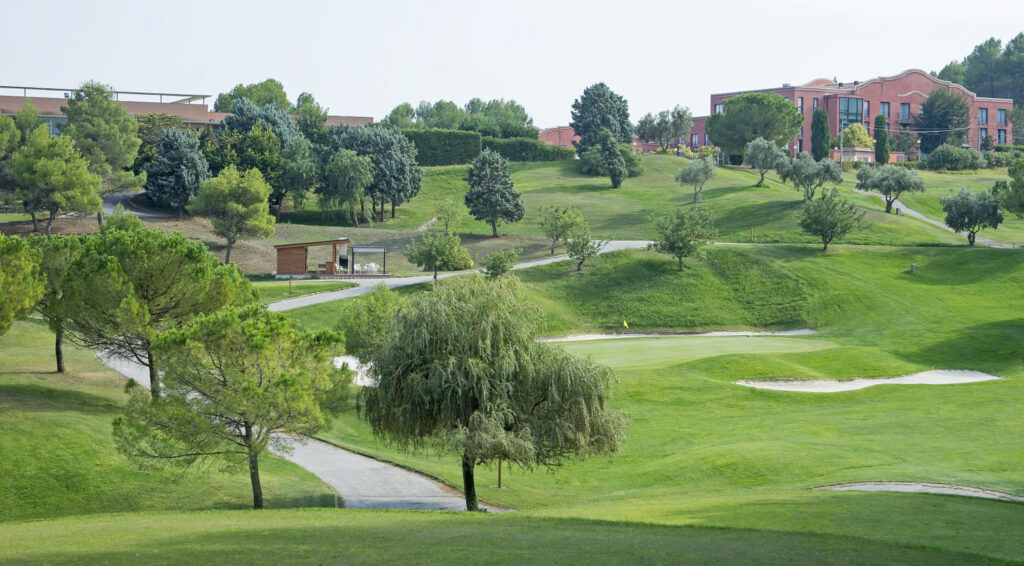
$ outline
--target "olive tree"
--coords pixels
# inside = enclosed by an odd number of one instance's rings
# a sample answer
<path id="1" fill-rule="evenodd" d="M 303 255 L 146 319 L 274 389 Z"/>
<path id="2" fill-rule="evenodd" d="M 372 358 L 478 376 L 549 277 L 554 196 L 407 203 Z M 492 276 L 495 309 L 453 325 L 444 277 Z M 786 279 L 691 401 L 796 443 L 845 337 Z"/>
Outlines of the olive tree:
<path id="1" fill-rule="evenodd" d="M 331 331 L 315 332 L 297 329 L 287 316 L 269 312 L 261 305 L 238 308 L 230 308 L 197 317 L 178 328 L 164 331 L 153 342 L 164 364 L 165 395 L 157 400 L 136 388 L 122 415 L 114 421 L 114 437 L 118 450 L 143 467 L 204 465 L 218 458 L 224 468 L 248 466 L 255 510 L 264 508 L 264 500 L 258 458 L 271 446 L 286 452 L 291 446 L 285 434 L 313 434 L 326 427 L 325 411 L 334 410 L 345 395 L 349 378 L 333 366 L 333 356 L 340 343 L 340 335 Z"/>
<path id="2" fill-rule="evenodd" d="M 707 181 L 716 176 L 717 172 L 717 168 L 714 159 L 709 157 L 691 159 L 686 167 L 677 172 L 676 176 L 676 180 L 684 185 L 692 185 L 693 189 L 693 203 L 699 202 L 701 193 Z"/>
<path id="3" fill-rule="evenodd" d="M 608 407 L 613 373 L 609 368 L 568 354 L 560 347 L 535 341 L 540 323 L 539 310 L 525 299 L 517 277 L 504 277 L 489 281 L 478 274 L 446 281 L 429 293 L 416 294 L 396 315 L 384 344 L 369 357 L 370 375 L 378 385 L 359 391 L 358 410 L 378 437 L 405 450 L 431 444 L 460 457 L 467 510 L 479 510 L 475 488 L 475 467 L 500 460 L 525 468 L 558 467 L 569 458 L 616 452 L 625 434 L 625 417 Z"/>
<path id="4" fill-rule="evenodd" d="M 827 251 L 827 247 L 832 241 L 841 239 L 851 231 L 860 227 L 865 213 L 847 200 L 838 198 L 838 189 L 833 188 L 824 192 L 818 200 L 805 203 L 800 223 L 802 229 L 810 234 L 820 237 L 823 244 L 823 251 Z"/>
<path id="5" fill-rule="evenodd" d="M 679 269 L 683 270 L 683 259 L 691 256 L 698 252 L 699 247 L 715 236 L 715 230 L 712 223 L 712 217 L 708 211 L 694 208 L 689 210 L 677 209 L 673 215 L 660 218 L 651 218 L 658 235 L 657 239 L 647 247 L 653 250 L 671 255 L 677 259 Z"/>
<path id="6" fill-rule="evenodd" d="M 767 171 L 775 167 L 784 154 L 779 147 L 763 138 L 759 137 L 746 145 L 744 156 L 744 164 L 749 166 L 754 169 L 759 173 L 760 177 L 756 186 L 762 186 Z"/>
<path id="7" fill-rule="evenodd" d="M 419 239 L 409 243 L 406 250 L 407 257 L 410 262 L 425 269 L 433 270 L 433 278 L 436 282 L 439 270 L 448 270 L 465 269 L 471 266 L 471 261 L 468 251 L 461 247 L 460 239 L 456 234 L 440 232 L 428 232 Z"/>
<path id="8" fill-rule="evenodd" d="M 566 246 L 569 257 L 577 261 L 576 271 L 580 271 L 585 261 L 597 256 L 608 242 L 604 240 L 593 239 L 590 230 L 586 223 L 582 222 L 573 228 L 566 238 Z"/>
<path id="9" fill-rule="evenodd" d="M 783 182 L 791 182 L 797 190 L 802 191 L 806 202 L 813 201 L 816 191 L 827 182 L 842 183 L 842 170 L 838 163 L 827 159 L 816 162 L 807 152 L 802 152 L 794 158 L 783 157 L 777 164 L 777 170 Z"/>
<path id="10" fill-rule="evenodd" d="M 877 192 L 884 198 L 886 205 L 885 212 L 890 213 L 894 204 L 903 193 L 921 192 L 925 190 L 923 182 L 915 172 L 904 167 L 892 165 L 868 167 L 861 167 L 857 173 L 857 188 L 861 190 L 869 190 Z"/>
<path id="11" fill-rule="evenodd" d="M 946 211 L 945 224 L 957 232 L 966 232 L 969 245 L 974 246 L 977 232 L 985 228 L 997 229 L 998 225 L 1003 222 L 1003 213 L 999 207 L 999 201 L 990 191 L 974 192 L 967 188 L 963 188 L 958 192 L 940 200 L 944 213 Z"/>
<path id="12" fill-rule="evenodd" d="M 550 254 L 554 255 L 556 246 L 559 240 L 564 242 L 576 227 L 584 222 L 582 214 L 569 205 L 556 205 L 543 209 L 543 214 L 540 220 L 540 225 L 543 232 L 551 241 Z"/>

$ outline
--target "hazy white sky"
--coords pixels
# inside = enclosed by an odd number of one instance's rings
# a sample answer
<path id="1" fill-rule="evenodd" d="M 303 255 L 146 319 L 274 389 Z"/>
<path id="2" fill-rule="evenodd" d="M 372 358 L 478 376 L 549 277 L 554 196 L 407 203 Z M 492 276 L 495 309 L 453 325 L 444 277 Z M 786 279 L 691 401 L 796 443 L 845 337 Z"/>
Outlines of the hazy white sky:
<path id="1" fill-rule="evenodd" d="M 571 101 L 588 85 L 601 80 L 628 99 L 633 121 L 644 113 L 682 104 L 698 115 L 707 114 L 709 93 L 805 82 L 817 77 L 861 80 L 914 67 L 935 71 L 950 60 L 961 58 L 990 35 L 1005 41 L 1024 30 L 1024 0 L 837 1 L 803 0 L 621 1 L 364 1 L 140 1 L 46 2 L 42 6 L 21 0 L 0 0 L 4 24 L 0 37 L 0 84 L 67 87 L 95 78 L 120 89 L 212 94 L 272 76 L 282 81 L 291 99 L 308 90 L 334 114 L 369 115 L 378 120 L 399 102 L 446 99 L 462 104 L 470 98 L 513 98 L 523 104 L 539 126 L 568 124 Z"/>

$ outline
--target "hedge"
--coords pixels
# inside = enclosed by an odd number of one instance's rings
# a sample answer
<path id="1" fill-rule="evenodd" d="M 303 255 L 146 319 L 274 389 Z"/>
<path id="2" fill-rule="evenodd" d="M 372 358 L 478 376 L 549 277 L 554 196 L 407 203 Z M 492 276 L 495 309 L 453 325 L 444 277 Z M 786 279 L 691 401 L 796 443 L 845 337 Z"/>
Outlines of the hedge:
<path id="1" fill-rule="evenodd" d="M 576 154 L 575 149 L 553 145 L 529 138 L 502 138 L 484 137 L 482 141 L 484 149 L 491 149 L 511 161 L 546 161 L 569 160 L 574 159 Z"/>
<path id="2" fill-rule="evenodd" d="M 417 161 L 420 165 L 429 166 L 463 164 L 468 163 L 479 155 L 482 149 L 482 139 L 480 134 L 476 132 L 456 130 L 434 129 L 405 129 L 401 131 L 417 148 Z"/>
<path id="3" fill-rule="evenodd" d="M 1024 152 L 1024 145 L 996 145 L 993 149 L 998 152 L 1010 152 L 1019 151 Z"/>

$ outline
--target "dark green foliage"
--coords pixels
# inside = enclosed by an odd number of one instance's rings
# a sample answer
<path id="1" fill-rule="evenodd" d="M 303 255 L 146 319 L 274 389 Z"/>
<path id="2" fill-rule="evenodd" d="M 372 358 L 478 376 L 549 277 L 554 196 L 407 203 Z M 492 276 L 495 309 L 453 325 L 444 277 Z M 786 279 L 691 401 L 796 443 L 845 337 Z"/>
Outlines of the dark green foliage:
<path id="1" fill-rule="evenodd" d="M 952 61 L 944 66 L 935 76 L 940 79 L 962 85 L 966 84 L 965 66 L 960 62 Z"/>
<path id="2" fill-rule="evenodd" d="M 910 158 L 912 155 L 917 153 L 918 145 L 918 138 L 913 132 L 905 128 L 900 128 L 902 130 L 892 137 L 891 142 L 893 150 L 903 152 L 906 158 Z"/>
<path id="3" fill-rule="evenodd" d="M 156 145 L 162 134 L 164 129 L 173 128 L 194 131 L 186 126 L 180 116 L 163 113 L 153 113 L 138 116 L 138 135 L 141 142 L 135 161 L 132 167 L 133 172 L 137 174 L 147 170 L 156 155 Z"/>
<path id="4" fill-rule="evenodd" d="M 283 147 L 280 139 L 269 127 L 262 123 L 255 123 L 251 129 L 245 131 L 225 129 L 218 134 L 207 138 L 204 150 L 212 174 L 217 175 L 230 166 L 235 166 L 239 171 L 258 170 L 273 190 L 270 199 L 275 204 L 280 204 L 286 194 L 283 182 L 285 168 L 287 164 L 283 156 Z"/>
<path id="5" fill-rule="evenodd" d="M 569 458 L 616 452 L 625 434 L 625 417 L 607 408 L 613 375 L 610 369 L 567 354 L 563 349 L 535 341 L 540 320 L 538 310 L 525 300 L 516 277 L 502 277 L 490 282 L 477 275 L 444 281 L 431 292 L 416 294 L 396 315 L 383 346 L 369 357 L 371 377 L 377 381 L 377 387 L 364 388 L 359 395 L 360 414 L 371 424 L 374 434 L 403 448 L 413 448 L 430 443 L 461 458 L 467 510 L 477 510 L 474 467 L 498 460 L 530 469 L 538 466 L 557 467 Z"/>
<path id="6" fill-rule="evenodd" d="M 474 131 L 446 130 L 433 128 L 431 129 L 407 129 L 402 131 L 402 135 L 409 139 L 416 147 L 416 158 L 418 163 L 423 166 L 433 166 L 463 164 L 467 163 L 478 156 L 481 151 L 481 135 Z"/>
<path id="7" fill-rule="evenodd" d="M 532 138 L 505 138 L 483 137 L 482 142 L 482 149 L 489 149 L 498 153 L 510 161 L 536 162 L 543 161 L 572 160 L 577 156 L 574 149 L 545 143 Z"/>
<path id="8" fill-rule="evenodd" d="M 328 156 L 323 166 L 323 180 L 315 189 L 322 212 L 332 215 L 339 210 L 344 210 L 348 216 L 347 220 L 353 225 L 358 225 L 356 214 L 356 205 L 362 202 L 367 187 L 373 182 L 374 174 L 372 159 L 368 156 L 361 156 L 350 150 L 338 149 Z"/>
<path id="9" fill-rule="evenodd" d="M 578 165 L 581 173 L 594 176 L 607 176 L 608 172 L 605 168 L 603 162 L 601 152 L 599 147 L 594 147 L 581 154 Z M 643 171 L 643 165 L 639 155 L 633 149 L 629 144 L 619 144 L 619 151 L 625 164 L 627 172 L 627 176 L 631 178 L 642 175 Z"/>
<path id="10" fill-rule="evenodd" d="M 676 139 L 681 140 L 691 132 L 693 122 L 692 116 L 688 108 L 684 108 L 677 105 L 671 110 L 660 111 L 657 116 L 649 113 L 640 119 L 636 126 L 635 131 L 639 139 L 649 143 L 658 143 L 662 151 Z"/>
<path id="11" fill-rule="evenodd" d="M 253 129 L 259 124 L 271 130 L 279 139 L 283 146 L 290 138 L 302 135 L 294 120 L 283 110 L 275 104 L 269 103 L 260 106 L 246 98 L 235 100 L 233 113 L 224 119 L 224 129 L 228 131 L 247 132 Z"/>
<path id="12" fill-rule="evenodd" d="M 982 155 L 978 152 L 970 149 L 962 148 L 951 145 L 944 144 L 936 148 L 930 153 L 925 161 L 927 168 L 933 170 L 950 170 L 954 171 L 979 169 L 985 166 L 985 161 Z"/>
<path id="13" fill-rule="evenodd" d="M 327 109 L 319 105 L 310 93 L 303 92 L 298 98 L 292 115 L 298 128 L 309 141 L 316 146 L 324 146 L 328 144 L 327 133 Z"/>
<path id="14" fill-rule="evenodd" d="M 609 177 L 613 188 L 619 188 L 628 174 L 625 162 L 619 150 L 618 145 L 614 136 L 610 130 L 603 130 L 598 137 L 598 147 L 600 154 L 602 167 Z"/>
<path id="15" fill-rule="evenodd" d="M 957 193 L 941 199 L 942 208 L 946 213 L 945 224 L 957 232 L 966 232 L 970 246 L 974 245 L 977 232 L 984 228 L 996 229 L 1003 220 L 1003 213 L 999 208 L 1000 204 L 999 200 L 991 191 L 974 192 L 964 187 Z"/>
<path id="16" fill-rule="evenodd" d="M 520 193 L 514 190 L 508 160 L 492 150 L 484 150 L 471 164 L 467 171 L 466 180 L 470 187 L 465 196 L 464 202 L 472 215 L 478 220 L 486 221 L 491 225 L 493 237 L 498 237 L 497 226 L 502 223 L 518 222 L 525 215 L 525 208 Z"/>
<path id="17" fill-rule="evenodd" d="M 171 128 L 166 128 L 154 146 L 154 155 L 148 167 L 145 187 L 148 197 L 156 203 L 176 209 L 180 218 L 183 210 L 189 199 L 198 192 L 200 184 L 210 176 L 208 163 L 200 147 L 198 136 L 194 131 Z"/>
<path id="18" fill-rule="evenodd" d="M 6 236 L 0 232 L 0 297 L 0 334 L 5 333 L 10 327 L 14 320 L 27 316 L 44 294 L 46 281 L 39 267 L 40 252 L 32 248 L 26 240 L 17 236 Z"/>
<path id="19" fill-rule="evenodd" d="M 820 237 L 823 244 L 823 251 L 827 251 L 827 247 L 832 241 L 842 239 L 845 235 L 861 226 L 866 212 L 858 209 L 855 205 L 846 200 L 839 198 L 837 189 L 833 188 L 826 191 L 815 201 L 808 202 L 804 205 L 803 212 L 800 222 L 801 228 L 808 233 Z"/>
<path id="20" fill-rule="evenodd" d="M 70 303 L 68 291 L 75 283 L 75 275 L 69 272 L 70 267 L 76 258 L 83 244 L 83 236 L 75 235 L 54 235 L 47 237 L 37 236 L 30 239 L 30 244 L 40 254 L 39 269 L 45 280 L 45 292 L 35 307 L 35 311 L 45 319 L 50 330 L 54 333 L 55 345 L 56 372 L 65 372 L 63 345 L 67 330 Z M 110 220 L 102 227 L 108 229 Z"/>
<path id="21" fill-rule="evenodd" d="M 66 106 L 61 107 L 69 122 L 62 132 L 73 140 L 78 151 L 88 163 L 89 171 L 100 177 L 103 191 L 108 192 L 140 187 L 146 179 L 127 170 L 135 161 L 141 142 L 138 136 L 139 123 L 123 106 L 114 100 L 111 86 L 89 81 L 74 91 Z"/>
<path id="22" fill-rule="evenodd" d="M 438 271 L 443 270 L 450 271 L 466 269 L 472 266 L 472 261 L 467 250 L 461 247 L 461 240 L 456 234 L 444 232 L 428 232 L 419 239 L 411 241 L 407 246 L 405 253 L 409 262 L 433 272 L 433 279 L 437 280 Z"/>
<path id="23" fill-rule="evenodd" d="M 513 249 L 505 249 L 491 253 L 484 259 L 483 264 L 486 274 L 489 279 L 495 279 L 511 272 L 518 260 L 518 253 Z"/>
<path id="24" fill-rule="evenodd" d="M 598 144 L 598 137 L 603 130 L 609 130 L 618 143 L 630 143 L 633 130 L 633 126 L 629 118 L 628 102 L 621 96 L 612 91 L 605 83 L 601 82 L 587 87 L 579 98 L 574 101 L 572 105 L 570 126 L 581 139 L 573 142 L 578 155 L 582 156 L 587 150 Z"/>
<path id="25" fill-rule="evenodd" d="M 828 157 L 829 153 L 830 138 L 827 114 L 823 107 L 813 111 L 811 127 L 811 142 L 812 150 L 811 155 L 815 161 L 819 161 Z"/>
<path id="26" fill-rule="evenodd" d="M 367 360 L 375 350 L 383 345 L 388 328 L 397 311 L 406 301 L 402 296 L 380 282 L 365 300 L 346 301 L 344 310 L 333 328 L 344 335 L 345 352 L 361 360 Z"/>
<path id="27" fill-rule="evenodd" d="M 759 137 L 763 138 L 780 147 L 791 141 L 803 125 L 804 118 L 793 103 L 776 94 L 746 93 L 724 100 L 724 113 L 713 114 L 706 119 L 706 129 L 712 143 L 729 154 L 742 154 L 748 143 Z"/>
<path id="28" fill-rule="evenodd" d="M 695 208 L 684 209 L 680 208 L 675 211 L 674 215 L 651 219 L 658 233 L 658 237 L 656 241 L 649 245 L 649 248 L 659 252 L 671 255 L 677 259 L 679 269 L 683 270 L 683 259 L 697 254 L 701 246 L 705 244 L 716 235 L 711 214 L 707 210 Z"/>
<path id="29" fill-rule="evenodd" d="M 398 132 L 380 128 L 358 127 L 356 128 L 332 128 L 330 133 L 331 147 L 348 149 L 371 158 L 374 168 L 374 180 L 364 191 L 375 206 L 380 205 L 379 220 L 383 222 L 384 216 L 384 203 L 392 203 L 392 218 L 396 207 L 418 195 L 422 183 L 423 173 L 417 162 L 417 151 L 415 145 L 407 138 Z"/>
<path id="30" fill-rule="evenodd" d="M 959 145 L 966 137 L 966 130 L 970 125 L 970 105 L 966 98 L 957 92 L 951 91 L 940 87 L 931 91 L 922 107 L 921 112 L 914 116 L 914 129 L 919 133 L 921 142 L 920 147 L 923 154 L 928 154 L 943 144 Z"/>
<path id="31" fill-rule="evenodd" d="M 1002 181 L 998 181 L 992 192 L 1000 201 L 1001 206 L 1006 210 L 1012 213 L 1019 218 L 1024 218 L 1024 158 L 1018 158 L 1011 163 L 1009 167 L 1008 172 L 1011 178 L 1010 182 Z"/>
<path id="32" fill-rule="evenodd" d="M 277 80 L 269 78 L 261 82 L 248 85 L 238 84 L 227 93 L 220 93 L 214 102 L 214 112 L 233 112 L 237 111 L 234 107 L 237 99 L 249 99 L 260 107 L 271 103 L 283 111 L 291 110 L 291 105 L 288 100 L 282 84 Z"/>
<path id="33" fill-rule="evenodd" d="M 886 165 L 889 161 L 889 144 L 888 127 L 886 119 L 882 114 L 878 114 L 874 121 L 874 138 L 875 160 L 877 164 Z"/>
<path id="34" fill-rule="evenodd" d="M 383 123 L 402 129 L 429 129 L 433 128 L 476 132 L 483 136 L 499 138 L 537 138 L 537 130 L 532 127 L 533 121 L 522 106 L 513 100 L 495 99 L 486 102 L 478 98 L 473 98 L 461 109 L 452 101 L 440 100 L 432 104 L 426 101 L 421 102 L 415 109 L 410 103 L 403 103 L 394 108 L 384 119 Z M 424 161 L 425 166 L 431 164 Z"/>

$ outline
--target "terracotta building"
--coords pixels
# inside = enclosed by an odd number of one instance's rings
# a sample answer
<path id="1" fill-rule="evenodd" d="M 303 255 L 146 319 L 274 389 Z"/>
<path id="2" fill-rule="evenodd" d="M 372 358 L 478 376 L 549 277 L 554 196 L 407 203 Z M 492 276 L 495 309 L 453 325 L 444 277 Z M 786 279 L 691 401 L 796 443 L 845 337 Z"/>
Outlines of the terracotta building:
<path id="1" fill-rule="evenodd" d="M 580 139 L 571 127 L 567 126 L 560 126 L 543 129 L 541 129 L 538 135 L 538 139 L 543 142 L 553 145 L 565 147 L 573 147 L 572 142 Z"/>
<path id="2" fill-rule="evenodd" d="M 797 86 L 785 84 L 780 87 L 747 91 L 713 94 L 710 98 L 710 112 L 722 113 L 724 100 L 748 92 L 775 93 L 792 102 L 804 115 L 804 127 L 788 145 L 791 152 L 810 151 L 810 128 L 813 112 L 820 107 L 826 110 L 828 116 L 830 136 L 838 136 L 841 127 L 860 122 L 873 137 L 875 116 L 881 114 L 886 117 L 890 136 L 905 128 L 913 130 L 913 118 L 918 115 L 928 95 L 933 89 L 940 88 L 963 95 L 970 104 L 970 125 L 967 129 L 967 146 L 977 150 L 985 136 L 991 136 L 999 146 L 1014 143 L 1010 116 L 1013 106 L 1013 99 L 979 97 L 961 85 L 939 79 L 921 70 L 911 69 L 896 75 L 849 83 L 836 83 L 827 79 L 819 79 Z M 709 144 L 704 128 L 705 117 L 694 118 L 694 125 L 689 142 L 692 147 Z"/>
<path id="3" fill-rule="evenodd" d="M 156 113 L 163 113 L 178 116 L 189 126 L 200 128 L 208 126 L 218 128 L 228 113 L 210 111 L 205 101 L 211 95 L 196 95 L 144 92 L 114 91 L 115 98 L 131 115 L 138 116 Z M 19 111 L 26 100 L 31 100 L 40 118 L 48 123 L 52 133 L 56 135 L 67 121 L 61 109 L 74 89 L 0 86 L 0 115 L 13 115 Z M 346 124 L 352 126 L 366 125 L 373 121 L 372 117 L 342 116 L 328 116 L 327 121 L 328 125 Z M 151 101 L 121 100 L 128 97 L 156 99 Z M 61 96 L 36 96 L 37 92 L 49 94 L 54 92 L 61 93 Z M 10 95 L 2 94 L 9 91 Z"/>

